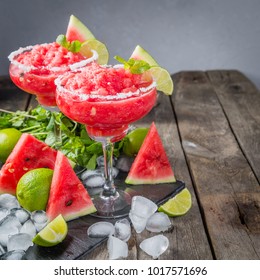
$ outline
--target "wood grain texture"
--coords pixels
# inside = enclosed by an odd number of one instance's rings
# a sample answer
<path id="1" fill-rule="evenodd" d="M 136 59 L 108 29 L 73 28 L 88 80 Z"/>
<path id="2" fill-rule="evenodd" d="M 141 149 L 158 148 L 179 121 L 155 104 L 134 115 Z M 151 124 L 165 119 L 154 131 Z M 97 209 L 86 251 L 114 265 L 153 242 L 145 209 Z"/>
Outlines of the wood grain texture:
<path id="1" fill-rule="evenodd" d="M 242 204 L 240 199 L 242 195 L 250 196 L 250 203 L 243 204 L 244 215 L 249 215 L 249 212 L 254 214 L 254 219 L 258 220 L 259 211 L 257 211 L 258 199 L 260 188 L 258 183 L 231 130 L 228 122 L 220 104 L 217 96 L 206 74 L 202 72 L 184 72 L 174 75 L 175 86 L 176 90 L 173 98 L 173 102 L 183 146 L 200 204 L 205 217 L 205 221 L 210 237 L 216 258 L 219 259 L 259 259 L 259 243 L 260 233 L 252 233 L 249 229 L 249 224 L 241 219 Z"/>
<path id="2" fill-rule="evenodd" d="M 222 107 L 227 117 L 232 130 L 236 137 L 242 150 L 250 164 L 260 184 L 260 113 L 259 115 L 260 107 L 260 93 L 253 83 L 238 71 L 216 71 L 208 71 L 207 74 L 214 89 L 218 97 Z"/>

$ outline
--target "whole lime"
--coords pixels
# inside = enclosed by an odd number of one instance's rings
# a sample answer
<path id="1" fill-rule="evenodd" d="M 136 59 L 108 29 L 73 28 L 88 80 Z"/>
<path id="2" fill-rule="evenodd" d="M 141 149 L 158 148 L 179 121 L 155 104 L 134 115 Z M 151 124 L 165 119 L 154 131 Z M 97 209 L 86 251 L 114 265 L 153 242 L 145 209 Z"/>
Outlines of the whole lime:
<path id="1" fill-rule="evenodd" d="M 144 140 L 144 139 L 148 132 L 149 128 L 143 128 L 139 127 L 141 128 L 136 128 L 136 129 L 132 131 L 125 137 L 123 145 L 123 152 L 128 156 L 135 156 L 138 152 Z"/>
<path id="2" fill-rule="evenodd" d="M 19 139 L 22 134 L 21 132 L 14 128 L 8 128 L 0 130 L 0 161 L 5 162 L 9 155 L 12 151 Z"/>
<path id="3" fill-rule="evenodd" d="M 29 171 L 22 176 L 17 184 L 16 195 L 19 202 L 22 207 L 29 211 L 41 210 L 45 210 L 48 201 L 50 189 L 51 184 L 53 175 L 53 170 L 46 168 L 38 168 Z"/>

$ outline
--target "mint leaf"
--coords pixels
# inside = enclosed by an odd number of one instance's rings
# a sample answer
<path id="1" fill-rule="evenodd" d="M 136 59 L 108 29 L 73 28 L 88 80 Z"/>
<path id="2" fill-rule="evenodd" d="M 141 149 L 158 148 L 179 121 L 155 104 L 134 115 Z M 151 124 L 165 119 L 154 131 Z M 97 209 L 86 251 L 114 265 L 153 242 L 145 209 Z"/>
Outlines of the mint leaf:
<path id="1" fill-rule="evenodd" d="M 70 43 L 69 50 L 70 51 L 74 53 L 79 52 L 82 44 L 80 41 L 76 40 L 74 41 L 73 41 Z"/>
<path id="2" fill-rule="evenodd" d="M 62 34 L 58 36 L 56 40 L 57 43 L 62 46 L 68 49 L 70 43 L 68 42 L 65 35 Z"/>
<path id="3" fill-rule="evenodd" d="M 152 67 L 146 61 L 142 60 L 138 60 L 131 58 L 127 61 L 121 57 L 119 56 L 115 56 L 114 58 L 118 61 L 123 64 L 125 69 L 129 69 L 132 74 L 141 74 L 150 69 Z"/>
<path id="4" fill-rule="evenodd" d="M 67 41 L 67 39 L 65 35 L 62 34 L 58 36 L 56 40 L 57 43 L 65 48 L 71 52 L 75 53 L 79 52 L 82 44 L 80 41 L 76 40 L 75 40 L 71 42 Z"/>

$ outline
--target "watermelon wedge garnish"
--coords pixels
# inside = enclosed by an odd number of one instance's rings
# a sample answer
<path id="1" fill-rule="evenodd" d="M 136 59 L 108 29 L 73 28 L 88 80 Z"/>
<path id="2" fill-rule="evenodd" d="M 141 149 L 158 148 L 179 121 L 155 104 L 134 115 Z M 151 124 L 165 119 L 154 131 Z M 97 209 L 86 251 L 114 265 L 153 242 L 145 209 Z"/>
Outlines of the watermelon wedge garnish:
<path id="1" fill-rule="evenodd" d="M 94 35 L 92 33 L 78 18 L 73 15 L 71 15 L 70 18 L 69 23 L 67 28 L 66 37 L 69 42 L 76 40 L 83 42 L 87 40 L 94 39 L 95 39 Z"/>
<path id="2" fill-rule="evenodd" d="M 125 181 L 127 184 L 131 184 L 135 185 L 140 184 L 154 184 L 165 183 L 176 182 L 175 177 L 166 153 L 162 142 L 158 132 L 154 123 L 153 122 L 136 157 L 132 165 L 128 175 Z"/>
<path id="3" fill-rule="evenodd" d="M 60 152 L 58 151 L 56 160 L 52 182 L 50 189 L 49 199 L 47 204 L 46 211 L 49 220 L 52 220 L 61 213 L 64 218 L 67 221 L 92 213 L 96 211 L 96 209 L 87 191 L 81 182 L 78 178 L 71 166 L 68 159 Z"/>
<path id="4" fill-rule="evenodd" d="M 51 148 L 43 142 L 37 139 L 33 136 L 24 132 L 20 138 L 13 150 L 7 159 L 0 172 L 0 193 L 9 193 L 15 195 L 16 193 L 16 187 L 19 180 L 25 173 L 33 169 L 40 168 L 47 168 L 54 169 L 57 151 Z"/>

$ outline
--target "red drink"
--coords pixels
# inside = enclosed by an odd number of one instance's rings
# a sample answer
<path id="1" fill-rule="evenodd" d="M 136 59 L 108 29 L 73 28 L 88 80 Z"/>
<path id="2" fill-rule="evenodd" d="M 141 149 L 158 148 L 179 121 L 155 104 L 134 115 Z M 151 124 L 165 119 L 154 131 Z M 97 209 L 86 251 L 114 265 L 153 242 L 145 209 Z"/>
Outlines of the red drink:
<path id="1" fill-rule="evenodd" d="M 92 58 L 87 58 L 78 53 L 73 53 L 56 43 L 49 43 L 22 48 L 10 54 L 9 58 L 11 62 L 9 71 L 12 81 L 21 89 L 31 94 L 36 94 L 39 104 L 46 106 L 56 106 L 55 96 L 56 88 L 54 81 L 58 76 L 80 66 L 83 66 L 97 58 L 96 52 Z"/>
<path id="2" fill-rule="evenodd" d="M 56 98 L 57 104 L 61 111 L 70 118 L 78 122 L 85 124 L 88 132 L 91 137 L 97 140 L 104 137 L 114 141 L 118 140 L 124 136 L 127 130 L 129 124 L 143 117 L 151 110 L 155 103 L 157 94 L 155 86 L 151 78 L 147 75 L 141 75 L 131 74 L 127 69 L 119 68 L 106 67 L 93 63 L 77 72 L 68 73 L 57 80 L 57 93 Z"/>

